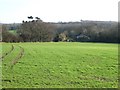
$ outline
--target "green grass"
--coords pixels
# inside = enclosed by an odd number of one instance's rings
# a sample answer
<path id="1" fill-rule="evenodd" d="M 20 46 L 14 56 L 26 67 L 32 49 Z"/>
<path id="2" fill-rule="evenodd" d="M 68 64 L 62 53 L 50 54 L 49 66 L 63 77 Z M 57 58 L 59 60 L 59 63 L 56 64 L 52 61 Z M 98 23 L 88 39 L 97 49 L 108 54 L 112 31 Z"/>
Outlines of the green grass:
<path id="1" fill-rule="evenodd" d="M 3 79 L 2 86 L 5 88 L 89 88 L 87 87 L 96 88 L 100 88 L 104 87 L 109 88 L 115 87 L 116 89 L 118 86 L 118 45 L 116 44 L 95 43 L 75 43 L 77 42 L 71 43 L 66 43 L 62 42 L 56 43 L 51 42 L 45 43 L 10 43 L 14 45 L 14 49 L 10 54 L 5 57 L 2 64 L 3 68 L 2 70 L 3 72 Z M 19 54 L 21 50 L 20 45 L 23 49 L 24 47 L 24 54 L 21 59 L 19 59 L 17 63 L 12 67 L 14 68 L 10 68 L 14 60 Z M 3 43 L 4 51 L 4 52 L 9 50 L 8 49 L 4 49 L 9 47 L 11 45 L 7 43 Z"/>
<path id="2" fill-rule="evenodd" d="M 15 35 L 17 34 L 17 30 L 9 30 L 9 32 Z"/>
<path id="3" fill-rule="evenodd" d="M 3 56 L 4 55 L 10 51 L 12 47 L 12 45 L 10 44 L 3 44 L 5 45 L 1 46 L 1 51 Z"/>

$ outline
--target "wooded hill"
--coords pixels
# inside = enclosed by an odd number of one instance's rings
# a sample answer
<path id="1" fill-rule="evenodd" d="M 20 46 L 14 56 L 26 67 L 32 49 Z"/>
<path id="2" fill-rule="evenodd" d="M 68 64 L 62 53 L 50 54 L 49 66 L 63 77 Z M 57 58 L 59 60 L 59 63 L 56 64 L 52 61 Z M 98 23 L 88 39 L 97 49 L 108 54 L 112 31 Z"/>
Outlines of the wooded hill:
<path id="1" fill-rule="evenodd" d="M 2 26 L 2 30 L 3 42 L 50 42 L 52 41 L 57 42 L 61 41 L 66 42 L 106 42 L 115 43 L 119 43 L 118 36 L 118 24 L 117 22 L 109 21 L 92 21 L 82 20 L 79 22 L 60 22 L 56 23 L 52 22 L 44 22 L 40 19 L 36 20 L 28 21 L 23 21 L 22 24 L 3 24 Z M 16 35 L 9 32 L 9 30 L 16 30 Z"/>

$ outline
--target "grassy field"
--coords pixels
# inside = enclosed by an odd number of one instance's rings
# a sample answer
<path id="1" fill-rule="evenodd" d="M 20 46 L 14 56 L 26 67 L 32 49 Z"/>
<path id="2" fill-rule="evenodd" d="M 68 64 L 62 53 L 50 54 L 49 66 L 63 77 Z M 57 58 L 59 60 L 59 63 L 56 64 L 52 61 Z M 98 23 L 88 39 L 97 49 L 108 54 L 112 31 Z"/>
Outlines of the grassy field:
<path id="1" fill-rule="evenodd" d="M 69 42 L 67 43 L 63 42 L 55 43 L 51 42 L 45 43 L 2 43 L 3 48 L 2 51 L 4 56 L 2 62 L 2 84 L 3 88 L 89 88 L 87 87 L 98 88 L 105 87 L 107 88 L 118 87 L 118 45 L 116 44 L 95 43 L 78 43 L 74 42 L 74 43 Z"/>
<path id="2" fill-rule="evenodd" d="M 17 34 L 17 30 L 10 30 L 8 31 L 14 35 L 15 35 Z"/>

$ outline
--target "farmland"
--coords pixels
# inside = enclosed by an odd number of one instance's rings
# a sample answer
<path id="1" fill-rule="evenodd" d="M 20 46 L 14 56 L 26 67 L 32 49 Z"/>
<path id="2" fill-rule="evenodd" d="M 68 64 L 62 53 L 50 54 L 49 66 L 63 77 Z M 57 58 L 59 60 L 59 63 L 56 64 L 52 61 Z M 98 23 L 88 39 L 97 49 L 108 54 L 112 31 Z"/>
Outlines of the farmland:
<path id="1" fill-rule="evenodd" d="M 2 43 L 2 57 L 3 55 L 2 64 L 2 87 L 5 88 L 65 88 L 69 87 L 70 88 L 83 88 L 87 87 L 98 88 L 105 87 L 110 88 L 114 87 L 117 88 L 118 86 L 118 45 L 116 44 L 95 43 L 90 43 L 64 42 L 57 42 L 59 43 L 51 42 L 45 42 L 40 43 L 36 42 L 37 43 Z"/>
<path id="2" fill-rule="evenodd" d="M 16 30 L 10 30 L 8 31 L 14 35 L 16 35 L 17 31 L 16 33 Z"/>

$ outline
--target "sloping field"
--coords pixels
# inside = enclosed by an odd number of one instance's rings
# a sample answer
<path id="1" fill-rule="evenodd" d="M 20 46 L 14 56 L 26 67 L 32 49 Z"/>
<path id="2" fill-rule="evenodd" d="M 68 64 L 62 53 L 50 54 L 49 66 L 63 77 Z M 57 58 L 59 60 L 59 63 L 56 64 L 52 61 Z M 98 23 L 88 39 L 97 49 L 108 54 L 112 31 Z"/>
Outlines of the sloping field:
<path id="1" fill-rule="evenodd" d="M 69 43 L 61 42 L 57 43 L 49 42 L 47 43 L 10 43 L 12 44 L 7 43 L 3 43 L 3 53 L 10 52 L 10 53 L 3 58 L 2 63 L 3 68 L 2 71 L 2 84 L 3 88 L 56 88 L 85 88 L 90 87 L 95 88 L 108 87 L 106 88 L 118 87 L 118 45 L 116 44 L 92 43 Z"/>

